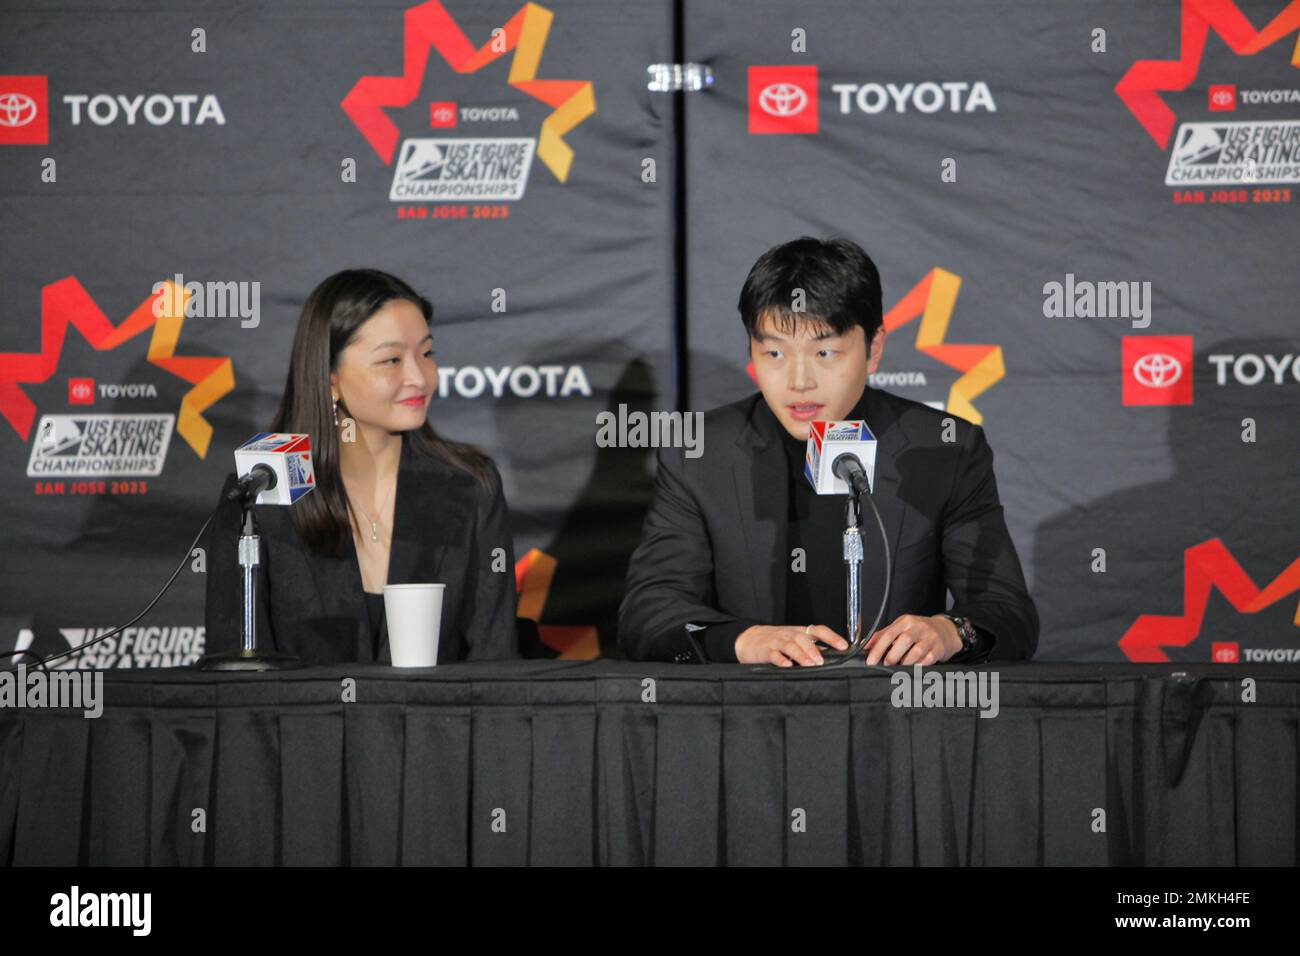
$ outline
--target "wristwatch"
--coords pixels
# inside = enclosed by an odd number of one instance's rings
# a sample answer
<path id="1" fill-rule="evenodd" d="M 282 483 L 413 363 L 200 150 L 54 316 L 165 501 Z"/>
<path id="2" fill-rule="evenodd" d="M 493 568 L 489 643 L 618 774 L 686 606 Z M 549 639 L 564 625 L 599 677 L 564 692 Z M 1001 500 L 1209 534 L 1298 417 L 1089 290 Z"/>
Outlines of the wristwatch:
<path id="1" fill-rule="evenodd" d="M 963 654 L 973 650 L 977 645 L 977 638 L 974 626 L 970 618 L 942 613 L 938 615 L 944 617 L 953 622 L 957 629 L 962 645 L 958 653 Z"/>
<path id="2" fill-rule="evenodd" d="M 686 623 L 684 627 L 690 649 L 675 654 L 672 659 L 674 663 L 703 663 L 708 660 L 702 641 L 702 636 L 707 626 L 694 623 Z"/>

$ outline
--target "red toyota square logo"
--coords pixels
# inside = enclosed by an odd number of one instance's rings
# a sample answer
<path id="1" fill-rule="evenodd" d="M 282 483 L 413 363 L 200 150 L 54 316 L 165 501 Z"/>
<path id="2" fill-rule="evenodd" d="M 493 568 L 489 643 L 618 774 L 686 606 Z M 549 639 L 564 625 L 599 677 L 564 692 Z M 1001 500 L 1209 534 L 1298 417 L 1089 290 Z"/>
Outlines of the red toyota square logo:
<path id="1" fill-rule="evenodd" d="M 430 126 L 436 128 L 444 128 L 455 127 L 457 123 L 456 105 L 454 101 L 434 102 L 430 104 Z"/>
<path id="2" fill-rule="evenodd" d="M 1123 405 L 1184 405 L 1193 403 L 1193 336 L 1123 336 L 1123 364 L 1124 370 Z"/>
<path id="3" fill-rule="evenodd" d="M 0 145 L 27 145 L 48 144 L 47 76 L 0 76 Z"/>
<path id="4" fill-rule="evenodd" d="M 1240 659 L 1239 648 L 1239 644 L 1235 642 L 1216 642 L 1212 644 L 1212 661 L 1216 663 L 1239 663 Z"/>
<path id="5" fill-rule="evenodd" d="M 802 134 L 817 133 L 819 129 L 818 88 L 818 66 L 750 66 L 748 70 L 749 128 L 750 134 Z"/>
<path id="6" fill-rule="evenodd" d="M 70 378 L 68 385 L 68 404 L 76 404 L 85 405 L 94 403 L 94 378 Z"/>
<path id="7" fill-rule="evenodd" d="M 1232 111 L 1236 109 L 1236 88 L 1234 83 L 1227 85 L 1210 85 L 1208 95 L 1208 107 L 1210 111 Z"/>

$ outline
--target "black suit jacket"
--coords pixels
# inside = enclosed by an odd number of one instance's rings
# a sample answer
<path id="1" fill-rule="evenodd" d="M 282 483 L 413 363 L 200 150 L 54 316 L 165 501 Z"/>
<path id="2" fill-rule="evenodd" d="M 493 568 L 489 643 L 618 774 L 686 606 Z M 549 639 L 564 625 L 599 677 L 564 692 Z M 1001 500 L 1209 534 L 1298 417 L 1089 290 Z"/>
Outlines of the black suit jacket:
<path id="1" fill-rule="evenodd" d="M 705 414 L 703 453 L 692 460 L 679 448 L 659 451 L 655 496 L 631 561 L 619 619 L 619 641 L 628 657 L 645 660 L 683 659 L 693 649 L 684 629 L 687 622 L 705 625 L 746 620 L 778 625 L 784 621 L 789 550 L 786 545 L 789 468 L 780 436 L 782 428 L 758 394 Z M 950 613 L 966 616 L 996 640 L 987 660 L 1029 659 L 1036 648 L 1039 620 L 999 503 L 991 450 L 981 428 L 955 416 L 955 442 L 943 442 L 943 411 L 869 387 L 864 395 L 867 422 L 878 442 L 873 495 L 891 545 L 893 579 L 882 628 L 903 613 L 931 615 L 945 611 L 947 588 L 956 600 Z M 870 513 L 863 518 L 865 547 L 876 547 L 879 537 Z M 734 654 L 705 642 L 706 654 L 717 660 L 734 659 Z"/>
<path id="2" fill-rule="evenodd" d="M 466 472 L 421 455 L 404 441 L 399 468 L 387 583 L 445 582 L 438 661 L 517 658 L 515 622 L 516 599 L 513 548 L 499 472 L 493 466 L 491 492 Z M 295 654 L 308 663 L 319 664 L 375 660 L 355 545 L 349 534 L 341 558 L 317 554 L 304 545 L 291 521 L 290 506 L 255 506 L 261 539 L 257 612 L 259 648 Z M 207 542 L 206 652 L 223 653 L 239 650 L 242 612 L 242 570 L 236 561 L 241 509 L 223 498 L 237 480 L 232 472 L 222 491 L 222 501 Z M 386 620 L 380 635 L 378 662 L 390 663 Z M 493 571 L 494 550 L 503 549 L 504 570 Z"/>

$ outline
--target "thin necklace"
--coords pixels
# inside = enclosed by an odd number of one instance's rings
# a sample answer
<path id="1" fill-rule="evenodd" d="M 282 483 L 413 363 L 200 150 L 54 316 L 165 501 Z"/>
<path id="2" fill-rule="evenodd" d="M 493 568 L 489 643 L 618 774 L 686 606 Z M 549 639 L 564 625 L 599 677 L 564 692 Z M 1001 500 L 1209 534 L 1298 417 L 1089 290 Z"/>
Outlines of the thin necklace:
<path id="1" fill-rule="evenodd" d="M 376 543 L 379 539 L 377 529 L 378 519 L 372 519 L 369 515 L 358 503 L 358 507 L 369 522 L 371 526 L 371 533 L 370 540 Z M 394 484 L 394 493 L 395 491 L 395 482 Z"/>

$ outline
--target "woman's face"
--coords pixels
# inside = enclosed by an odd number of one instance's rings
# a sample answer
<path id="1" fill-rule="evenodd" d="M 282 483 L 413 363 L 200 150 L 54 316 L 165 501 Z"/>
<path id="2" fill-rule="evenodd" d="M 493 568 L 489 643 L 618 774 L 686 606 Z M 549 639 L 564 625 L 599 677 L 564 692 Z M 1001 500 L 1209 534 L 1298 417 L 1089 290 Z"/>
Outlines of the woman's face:
<path id="1" fill-rule="evenodd" d="M 426 420 L 428 403 L 438 383 L 438 368 L 433 358 L 432 339 L 428 325 L 419 307 L 408 300 L 390 300 L 359 327 L 350 343 L 338 354 L 335 371 L 330 375 L 332 395 L 359 426 L 402 432 L 422 427 Z"/>

